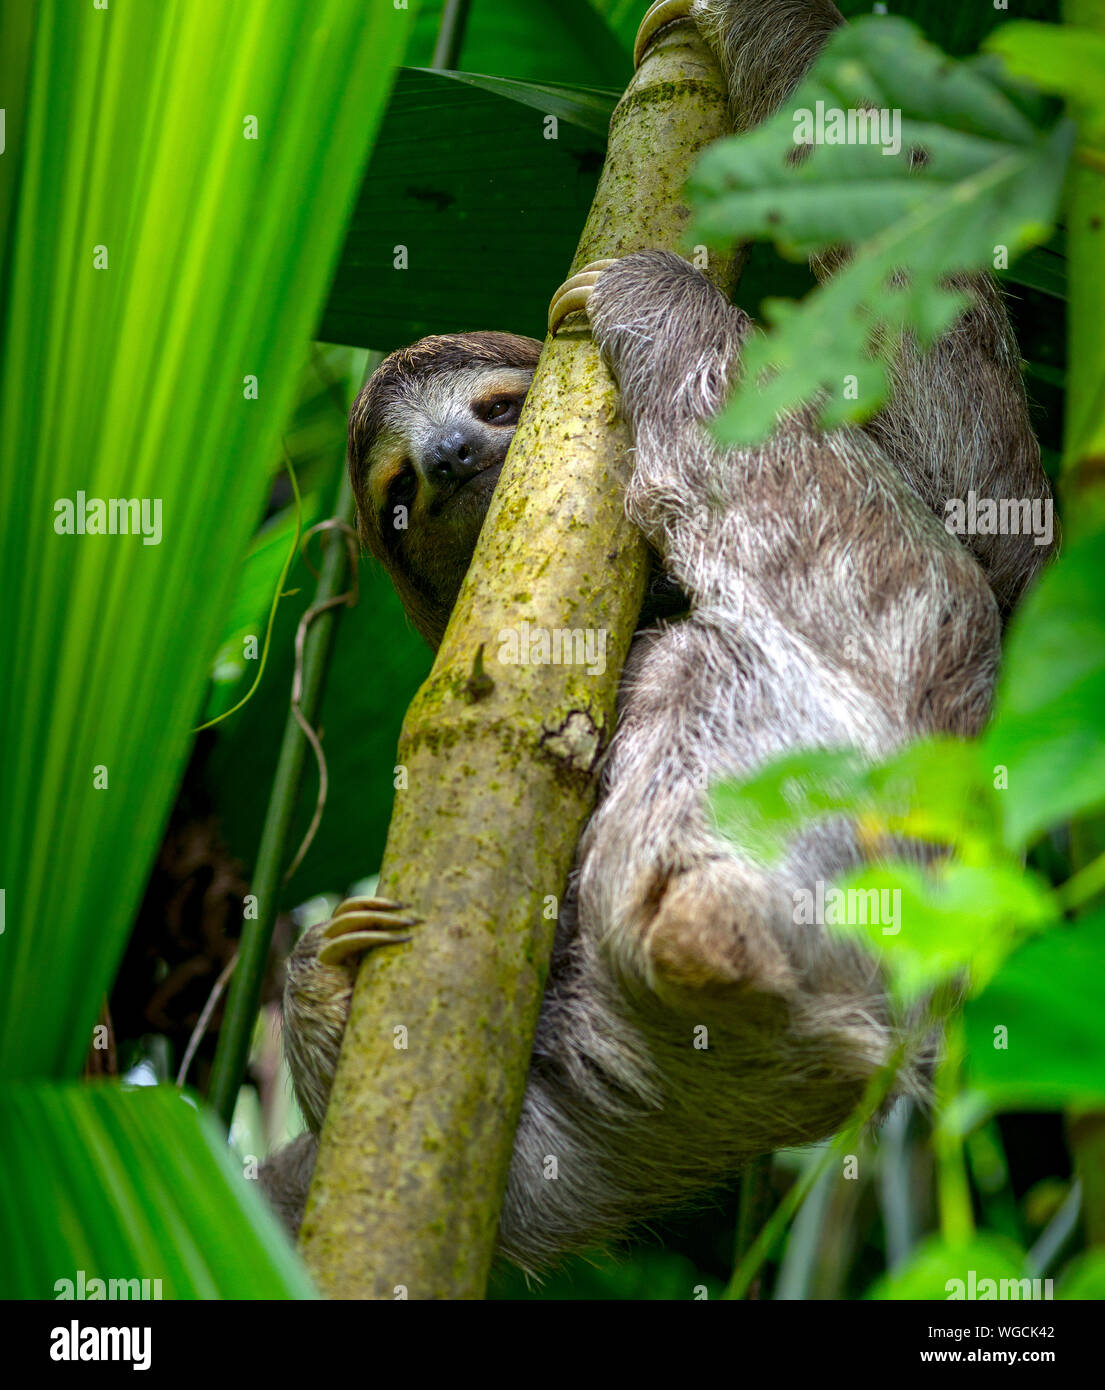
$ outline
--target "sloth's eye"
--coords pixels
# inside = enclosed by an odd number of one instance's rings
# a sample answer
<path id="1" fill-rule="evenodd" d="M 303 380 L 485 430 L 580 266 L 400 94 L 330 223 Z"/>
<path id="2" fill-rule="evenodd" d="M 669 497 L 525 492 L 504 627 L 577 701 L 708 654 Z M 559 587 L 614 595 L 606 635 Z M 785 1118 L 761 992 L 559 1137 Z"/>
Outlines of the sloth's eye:
<path id="1" fill-rule="evenodd" d="M 520 413 L 521 401 L 515 397 L 500 397 L 487 402 L 483 402 L 477 405 L 476 412 L 482 420 L 502 425 L 516 422 Z"/>
<path id="2" fill-rule="evenodd" d="M 411 461 L 407 458 L 389 483 L 387 489 L 387 503 L 389 508 L 409 504 L 413 499 L 417 491 L 417 474 Z"/>

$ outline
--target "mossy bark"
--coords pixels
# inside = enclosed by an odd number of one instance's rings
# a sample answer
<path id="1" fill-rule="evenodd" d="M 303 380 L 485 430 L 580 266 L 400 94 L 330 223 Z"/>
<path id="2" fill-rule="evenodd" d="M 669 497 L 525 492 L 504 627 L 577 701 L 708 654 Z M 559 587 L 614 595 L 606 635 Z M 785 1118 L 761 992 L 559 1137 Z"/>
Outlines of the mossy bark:
<path id="1" fill-rule="evenodd" d="M 628 436 L 616 412 L 616 389 L 581 318 L 575 317 L 546 345 L 473 561 L 430 677 L 408 710 L 398 752 L 408 783 L 397 794 L 378 891 L 410 906 L 424 921 L 409 944 L 372 953 L 361 967 L 301 1235 L 302 1249 L 322 1291 L 335 1298 L 371 1297 L 472 1298 L 484 1292 L 559 904 L 580 832 L 594 801 L 598 760 L 614 729 L 616 686 L 640 608 L 646 571 L 646 547 L 623 513 Z M 647 247 L 681 248 L 686 217 L 681 191 L 694 155 L 728 129 L 722 76 L 689 21 L 667 28 L 652 45 L 612 118 L 606 164 L 572 267 Z M 578 664 L 511 664 L 500 659 L 504 631 L 580 629 L 606 633 L 605 670 Z M 714 261 L 710 274 L 723 287 L 731 281 L 733 262 Z"/>

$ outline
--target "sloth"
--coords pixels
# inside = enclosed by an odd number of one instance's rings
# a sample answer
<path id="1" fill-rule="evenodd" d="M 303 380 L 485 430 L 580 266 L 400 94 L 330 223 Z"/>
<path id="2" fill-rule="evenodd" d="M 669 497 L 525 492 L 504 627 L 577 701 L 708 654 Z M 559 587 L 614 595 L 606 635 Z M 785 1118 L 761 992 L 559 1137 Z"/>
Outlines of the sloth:
<path id="1" fill-rule="evenodd" d="M 763 445 L 723 448 L 706 428 L 735 383 L 752 322 L 689 263 L 666 251 L 642 251 L 587 269 L 560 307 L 580 306 L 615 378 L 634 449 L 625 507 L 656 556 L 652 607 L 635 636 L 619 688 L 617 723 L 560 915 L 499 1228 L 499 1251 L 529 1271 L 622 1234 L 636 1222 L 715 1187 L 758 1155 L 832 1135 L 902 1038 L 875 961 L 854 939 L 799 920 L 797 899 L 866 861 L 855 826 L 842 817 L 803 828 L 779 861 L 766 866 L 711 821 L 705 789 L 712 780 L 747 776 L 787 751 L 848 747 L 873 760 L 925 734 L 976 735 L 988 717 L 1004 618 L 1047 556 L 1031 536 L 952 536 L 943 524 L 947 502 L 967 496 L 1049 499 L 1021 382 L 1019 356 L 998 289 L 986 275 L 966 278 L 970 306 L 927 353 L 905 338 L 896 353 L 891 401 L 866 426 L 820 431 L 806 409 L 786 413 Z M 433 647 L 440 641 L 487 511 L 542 345 L 506 332 L 432 336 L 385 359 L 352 406 L 348 459 L 365 545 L 387 567 L 412 622 Z M 415 919 L 387 899 L 347 901 L 332 921 L 306 931 L 288 963 L 284 1033 L 293 1080 L 310 1132 L 274 1156 L 261 1173 L 269 1196 L 293 1231 L 300 1217 L 337 1058 L 359 952 L 407 937 Z M 722 65 L 738 130 L 766 117 L 788 96 L 841 18 L 829 0 L 667 0 L 645 16 L 638 52 L 661 24 L 691 17 Z M 899 1070 L 899 1092 L 924 1095 L 925 1060 L 919 1048 Z M 814 265 L 827 277 L 840 255 Z"/>

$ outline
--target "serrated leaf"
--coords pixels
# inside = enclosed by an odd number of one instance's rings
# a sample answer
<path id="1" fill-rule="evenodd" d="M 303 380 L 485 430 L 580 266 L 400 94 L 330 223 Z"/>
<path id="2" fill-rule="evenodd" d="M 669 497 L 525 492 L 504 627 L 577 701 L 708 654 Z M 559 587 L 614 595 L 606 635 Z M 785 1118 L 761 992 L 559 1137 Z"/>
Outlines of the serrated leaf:
<path id="1" fill-rule="evenodd" d="M 907 863 L 871 867 L 840 879 L 839 893 L 878 904 L 878 914 L 838 925 L 877 948 L 889 969 L 894 996 L 906 1002 L 915 1000 L 935 986 L 964 974 L 973 994 L 984 987 L 1002 963 L 1028 933 L 1038 931 L 1053 922 L 1057 913 L 1046 884 L 1013 864 L 968 864 L 949 862 L 923 869 Z"/>
<path id="2" fill-rule="evenodd" d="M 985 853 L 998 839 L 998 808 L 992 783 L 975 744 L 949 737 L 921 740 L 893 753 L 880 763 L 871 763 L 855 750 L 804 750 L 772 760 L 750 778 L 720 782 L 711 789 L 710 798 L 717 827 L 751 856 L 766 863 L 782 855 L 795 832 L 806 822 L 825 815 L 848 814 L 857 819 L 867 838 L 901 834 L 935 843 L 954 844 L 971 854 Z"/>
<path id="3" fill-rule="evenodd" d="M 1092 124 L 1100 121 L 1105 112 L 1105 91 L 1101 75 L 1105 67 L 1105 35 L 1093 29 L 1072 24 L 1052 25 L 1022 21 L 1009 22 L 985 41 L 987 50 L 1000 56 L 1009 72 L 1025 79 L 1044 91 L 1059 93 L 1081 109 Z"/>
<path id="4" fill-rule="evenodd" d="M 713 146 L 698 163 L 689 190 L 696 214 L 690 237 L 716 243 L 743 237 L 768 237 L 790 256 L 805 256 L 843 242 L 855 247 L 854 258 L 786 315 L 777 303 L 765 306 L 772 331 L 749 342 L 735 396 L 715 425 L 720 440 L 745 445 L 768 436 L 780 412 L 806 403 L 826 428 L 869 418 L 887 398 L 887 367 L 902 331 L 910 330 L 925 347 L 950 326 L 967 301 L 946 283 L 956 273 L 991 267 L 997 245 L 1013 257 L 1046 238 L 1051 231 L 1073 135 L 1071 123 L 1055 119 L 1035 125 L 992 63 L 955 63 L 923 40 L 904 20 L 878 19 L 858 22 L 838 32 L 787 109 L 754 132 Z M 815 143 L 796 165 L 787 158 L 795 150 L 795 113 L 816 112 L 819 100 L 826 110 L 854 111 L 865 102 L 901 114 L 900 138 L 888 117 L 889 145 Z M 923 164 L 911 168 L 910 150 L 923 150 Z"/>
<path id="5" fill-rule="evenodd" d="M 783 854 L 792 835 L 812 817 L 860 807 L 866 783 L 867 770 L 860 755 L 852 750 L 808 750 L 775 759 L 748 779 L 723 781 L 710 789 L 710 805 L 717 829 L 751 858 L 767 864 Z"/>
<path id="6" fill-rule="evenodd" d="M 873 766 L 852 750 L 812 750 L 778 758 L 745 782 L 729 781 L 712 788 L 710 800 L 717 828 L 744 855 L 765 864 L 778 860 L 806 823 L 827 816 L 847 816 L 855 822 L 859 838 L 880 858 L 893 857 L 904 839 L 924 845 L 952 847 L 956 856 L 922 867 L 915 863 L 874 863 L 818 888 L 824 900 L 795 902 L 795 921 L 812 920 L 863 937 L 884 956 L 896 996 L 907 1001 L 962 973 L 969 972 L 972 990 L 980 990 L 1023 937 L 1054 920 L 1056 909 L 1047 886 L 1009 857 L 1001 844 L 999 798 L 977 745 L 951 737 L 918 741 Z"/>

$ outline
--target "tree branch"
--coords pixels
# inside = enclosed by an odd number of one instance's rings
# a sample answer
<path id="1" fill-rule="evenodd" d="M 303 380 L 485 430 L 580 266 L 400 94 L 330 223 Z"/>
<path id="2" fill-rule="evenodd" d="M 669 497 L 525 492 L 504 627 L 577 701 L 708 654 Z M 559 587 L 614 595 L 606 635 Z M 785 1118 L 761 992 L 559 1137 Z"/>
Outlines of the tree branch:
<path id="1" fill-rule="evenodd" d="M 478 1298 L 484 1293 L 555 923 L 546 909 L 547 895 L 561 896 L 595 792 L 597 761 L 614 728 L 616 686 L 640 608 L 646 569 L 646 546 L 624 515 L 627 433 L 617 416 L 615 386 L 585 328 L 568 327 L 546 345 L 472 564 L 431 674 L 408 711 L 398 751 L 410 785 L 397 795 L 378 891 L 410 906 L 424 921 L 410 944 L 370 954 L 360 972 L 300 1240 L 304 1254 L 323 1292 L 335 1297 L 393 1297 L 397 1285 L 416 1298 Z M 692 24 L 681 21 L 660 33 L 612 117 L 605 168 L 572 267 L 646 247 L 678 248 L 686 222 L 681 189 L 694 155 L 728 129 L 722 77 Z M 507 664 L 499 659 L 502 634 L 525 621 L 532 629 L 588 629 L 607 633 L 605 672 L 591 675 L 582 664 Z M 718 284 L 731 282 L 732 260 L 713 269 Z"/>

